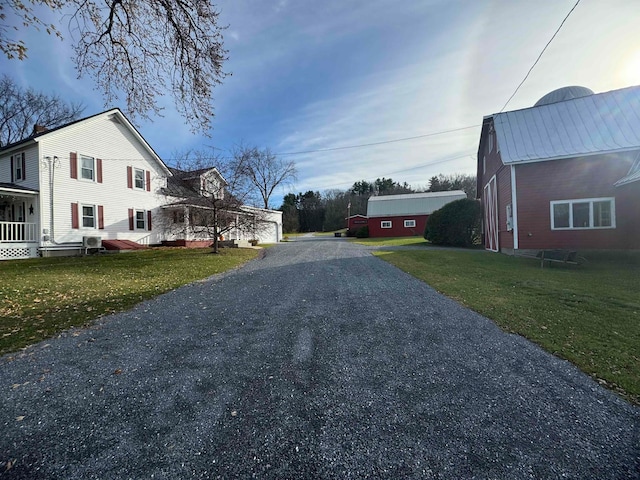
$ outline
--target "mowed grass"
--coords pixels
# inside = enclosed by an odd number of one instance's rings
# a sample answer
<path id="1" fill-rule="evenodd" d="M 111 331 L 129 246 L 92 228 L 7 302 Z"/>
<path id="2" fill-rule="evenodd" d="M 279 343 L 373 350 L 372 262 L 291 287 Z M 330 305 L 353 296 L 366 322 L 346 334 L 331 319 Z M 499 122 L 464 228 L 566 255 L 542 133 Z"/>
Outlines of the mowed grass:
<path id="1" fill-rule="evenodd" d="M 28 345 L 53 336 L 73 326 L 79 327 L 102 315 L 125 310 L 144 300 L 178 287 L 236 267 L 257 256 L 258 251 L 250 249 L 223 249 L 219 255 L 210 254 L 211 249 L 152 249 L 143 251 L 118 254 L 80 257 L 48 258 L 0 262 L 0 354 L 16 351 Z"/>
<path id="2" fill-rule="evenodd" d="M 412 236 L 410 237 L 400 237 L 368 238 L 356 239 L 350 240 L 356 243 L 371 246 L 406 246 L 419 245 L 426 246 L 431 245 L 423 237 L 417 236 Z"/>
<path id="3" fill-rule="evenodd" d="M 375 254 L 428 284 L 437 290 L 493 320 L 504 330 L 522 335 L 554 354 L 570 361 L 597 379 L 600 383 L 624 396 L 633 403 L 640 404 L 640 255 L 631 253 L 609 254 L 587 254 L 588 262 L 579 266 L 559 264 L 546 265 L 542 270 L 539 261 L 478 251 L 426 250 L 380 251 Z"/>

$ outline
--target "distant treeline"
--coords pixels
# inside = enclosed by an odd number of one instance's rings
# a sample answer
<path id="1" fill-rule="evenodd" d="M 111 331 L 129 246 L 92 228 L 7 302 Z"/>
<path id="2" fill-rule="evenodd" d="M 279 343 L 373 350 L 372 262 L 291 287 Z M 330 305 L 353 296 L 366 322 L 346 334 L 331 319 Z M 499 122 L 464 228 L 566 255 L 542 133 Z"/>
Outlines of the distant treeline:
<path id="1" fill-rule="evenodd" d="M 448 175 L 440 174 L 431 178 L 427 189 L 415 189 L 406 183 L 400 183 L 388 178 L 379 178 L 372 182 L 368 182 L 364 180 L 355 182 L 349 190 L 329 190 L 322 193 L 310 190 L 305 193 L 289 194 L 284 197 L 282 205 L 280 209 L 283 213 L 283 228 L 286 233 L 339 230 L 346 227 L 346 219 L 348 215 L 367 215 L 367 201 L 371 195 L 390 195 L 408 193 L 431 192 L 457 190 L 462 190 L 466 193 L 468 198 L 476 199 L 476 179 L 475 175 L 458 174 Z"/>

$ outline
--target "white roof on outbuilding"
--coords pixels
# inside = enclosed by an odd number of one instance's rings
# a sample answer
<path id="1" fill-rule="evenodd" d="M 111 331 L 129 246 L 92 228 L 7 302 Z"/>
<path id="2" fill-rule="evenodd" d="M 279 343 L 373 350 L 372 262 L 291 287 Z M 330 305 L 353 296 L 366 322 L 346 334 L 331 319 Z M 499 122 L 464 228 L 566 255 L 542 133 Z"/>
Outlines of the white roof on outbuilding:
<path id="1" fill-rule="evenodd" d="M 553 103 L 540 105 L 525 109 L 495 114 L 488 117 L 493 117 L 499 150 L 504 164 L 513 164 L 544 161 L 606 153 L 622 152 L 640 149 L 640 85 L 603 93 L 583 96 Z"/>
<path id="2" fill-rule="evenodd" d="M 465 192 L 460 190 L 453 191 L 433 192 L 422 193 L 376 196 L 369 197 L 367 208 L 367 217 L 391 216 L 406 215 L 427 215 L 453 201 L 466 198 Z"/>

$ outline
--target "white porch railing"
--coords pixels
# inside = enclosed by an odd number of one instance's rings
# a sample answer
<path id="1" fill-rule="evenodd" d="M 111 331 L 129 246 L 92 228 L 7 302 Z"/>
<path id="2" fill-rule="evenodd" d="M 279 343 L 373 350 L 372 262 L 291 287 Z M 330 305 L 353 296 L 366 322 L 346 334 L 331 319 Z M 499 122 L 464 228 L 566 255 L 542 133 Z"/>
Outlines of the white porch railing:
<path id="1" fill-rule="evenodd" d="M 35 223 L 15 222 L 0 222 L 0 243 L 17 242 L 37 242 L 37 231 Z"/>

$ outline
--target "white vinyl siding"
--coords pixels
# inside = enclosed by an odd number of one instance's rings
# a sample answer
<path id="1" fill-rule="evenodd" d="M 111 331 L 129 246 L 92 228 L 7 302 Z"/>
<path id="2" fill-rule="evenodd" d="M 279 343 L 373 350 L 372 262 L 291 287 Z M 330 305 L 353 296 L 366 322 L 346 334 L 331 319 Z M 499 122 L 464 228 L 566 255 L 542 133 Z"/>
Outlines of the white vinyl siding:
<path id="1" fill-rule="evenodd" d="M 593 198 L 591 199 L 579 199 L 556 201 L 550 201 L 551 230 L 615 228 L 615 198 Z"/>
<path id="2" fill-rule="evenodd" d="M 99 115 L 39 137 L 39 158 L 58 157 L 55 169 L 54 197 L 54 241 L 61 243 L 82 242 L 83 231 L 82 205 L 104 205 L 103 227 L 99 235 L 104 239 L 124 239 L 148 244 L 159 243 L 164 239 L 162 229 L 143 230 L 129 229 L 128 209 L 135 205 L 136 210 L 155 211 L 168 200 L 157 192 L 165 181 L 166 173 L 156 161 L 152 159 L 151 154 L 125 125 L 109 120 L 108 115 Z M 39 188 L 41 229 L 50 229 L 49 188 L 49 170 L 45 161 L 39 176 L 43 181 Z M 127 188 L 127 166 L 151 172 L 151 193 L 143 190 Z M 81 159 L 84 154 L 94 159 L 94 179 L 98 180 L 97 159 L 102 159 L 102 183 L 81 179 Z M 79 230 L 72 228 L 69 207 L 73 203 L 78 203 Z M 70 178 L 70 152 L 77 152 L 77 179 Z M 32 181 L 37 181 L 38 175 L 30 175 L 30 155 L 27 151 L 27 179 L 24 184 L 30 186 Z M 94 214 L 95 229 L 98 229 L 97 207 Z M 33 158 L 34 166 L 37 156 L 34 149 Z"/>

